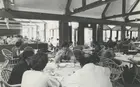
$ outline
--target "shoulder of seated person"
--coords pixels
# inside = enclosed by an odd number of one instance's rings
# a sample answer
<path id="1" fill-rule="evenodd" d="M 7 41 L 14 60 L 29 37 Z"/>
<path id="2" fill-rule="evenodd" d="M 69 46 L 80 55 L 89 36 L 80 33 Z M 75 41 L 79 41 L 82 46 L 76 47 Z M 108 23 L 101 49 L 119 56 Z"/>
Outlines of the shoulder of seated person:
<path id="1" fill-rule="evenodd" d="M 43 74 L 47 75 L 47 73 L 40 71 L 30 70 L 28 70 L 24 72 L 24 75 L 28 75 L 39 74 Z"/>

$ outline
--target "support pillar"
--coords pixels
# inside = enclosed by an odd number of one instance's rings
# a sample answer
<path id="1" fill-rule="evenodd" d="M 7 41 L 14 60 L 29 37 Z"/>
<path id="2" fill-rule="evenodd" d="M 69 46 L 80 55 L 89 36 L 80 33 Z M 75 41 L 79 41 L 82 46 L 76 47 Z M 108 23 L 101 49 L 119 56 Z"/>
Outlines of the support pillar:
<path id="1" fill-rule="evenodd" d="M 74 29 L 74 46 L 76 46 L 77 42 L 77 29 Z"/>
<path id="2" fill-rule="evenodd" d="M 97 29 L 96 24 L 91 24 L 92 30 L 92 41 L 97 41 L 96 38 L 97 33 L 96 35 L 97 30 L 96 27 Z"/>
<path id="3" fill-rule="evenodd" d="M 68 38 L 69 42 L 72 42 L 72 26 L 68 26 Z"/>
<path id="4" fill-rule="evenodd" d="M 128 39 L 129 37 L 129 31 L 128 29 L 126 33 L 127 37 Z"/>
<path id="5" fill-rule="evenodd" d="M 110 38 L 112 41 L 112 29 L 110 29 Z"/>
<path id="6" fill-rule="evenodd" d="M 69 42 L 69 35 L 68 37 L 69 33 L 69 29 L 68 22 L 60 21 L 59 22 L 59 43 L 60 47 L 64 42 Z"/>
<path id="7" fill-rule="evenodd" d="M 138 27 L 138 41 L 140 41 L 140 27 Z"/>
<path id="8" fill-rule="evenodd" d="M 125 37 L 125 26 L 121 26 L 121 40 L 124 41 Z"/>
<path id="9" fill-rule="evenodd" d="M 44 23 L 44 42 L 46 42 L 46 31 L 47 23 Z"/>
<path id="10" fill-rule="evenodd" d="M 98 29 L 97 33 L 98 31 L 97 36 L 97 41 L 100 43 L 104 42 L 103 41 L 103 24 L 99 24 Z"/>
<path id="11" fill-rule="evenodd" d="M 119 32 L 120 31 L 116 31 L 116 38 L 118 41 Z"/>
<path id="12" fill-rule="evenodd" d="M 80 45 L 84 45 L 84 23 L 79 23 L 78 32 L 78 43 L 76 44 Z"/>
<path id="13" fill-rule="evenodd" d="M 130 39 L 132 39 L 132 31 L 130 31 Z"/>

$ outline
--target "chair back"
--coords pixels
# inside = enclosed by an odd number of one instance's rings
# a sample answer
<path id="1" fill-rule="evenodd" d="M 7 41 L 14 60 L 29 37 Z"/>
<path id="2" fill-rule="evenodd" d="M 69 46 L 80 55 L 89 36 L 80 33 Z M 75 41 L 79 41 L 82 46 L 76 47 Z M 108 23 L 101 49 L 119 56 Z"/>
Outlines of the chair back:
<path id="1" fill-rule="evenodd" d="M 109 68 L 111 72 L 111 76 L 110 77 L 111 81 L 117 81 L 120 77 L 123 72 L 123 68 L 121 67 L 113 61 L 114 62 L 110 61 L 106 61 L 105 63 L 104 61 L 104 66 Z"/>
<path id="2" fill-rule="evenodd" d="M 124 71 L 122 67 L 115 63 L 112 59 L 106 58 L 102 58 L 101 60 L 103 68 L 104 67 L 108 67 L 109 68 L 111 72 L 111 76 L 110 77 L 111 81 L 115 81 L 119 79 L 123 71 Z"/>
<path id="3" fill-rule="evenodd" d="M 3 80 L 6 84 L 7 83 L 11 74 L 11 70 L 9 69 L 3 68 L 1 72 L 2 82 Z"/>
<path id="4" fill-rule="evenodd" d="M 12 53 L 10 50 L 6 49 L 2 49 L 2 54 L 4 55 L 5 59 L 6 62 L 8 60 L 9 61 L 6 68 L 9 68 L 7 67 L 12 68 L 19 62 L 20 59 L 18 58 L 13 58 Z"/>
<path id="5" fill-rule="evenodd" d="M 2 85 L 1 86 L 3 87 L 4 84 L 4 87 L 21 87 L 21 85 L 20 84 L 16 84 L 12 85 L 8 84 L 8 81 L 10 77 L 12 70 L 5 68 L 3 68 L 1 72 L 1 77 Z"/>
<path id="6" fill-rule="evenodd" d="M 6 49 L 2 49 L 2 53 L 5 57 L 7 59 L 11 59 L 12 57 L 12 52 L 10 50 Z"/>

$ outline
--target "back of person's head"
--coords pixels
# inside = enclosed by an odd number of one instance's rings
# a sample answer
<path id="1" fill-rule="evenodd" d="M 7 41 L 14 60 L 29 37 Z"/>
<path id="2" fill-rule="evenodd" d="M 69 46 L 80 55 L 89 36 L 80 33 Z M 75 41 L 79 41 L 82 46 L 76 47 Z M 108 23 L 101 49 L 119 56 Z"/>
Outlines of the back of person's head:
<path id="1" fill-rule="evenodd" d="M 84 55 L 83 51 L 77 49 L 73 51 L 73 52 L 75 56 L 77 61 L 78 59 L 78 62 L 80 58 L 84 56 Z"/>
<path id="2" fill-rule="evenodd" d="M 25 59 L 34 55 L 34 49 L 32 47 L 28 46 L 24 48 L 23 57 Z"/>
<path id="3" fill-rule="evenodd" d="M 16 43 L 16 47 L 20 47 L 22 44 L 22 42 L 21 41 L 17 41 Z"/>
<path id="4" fill-rule="evenodd" d="M 80 57 L 80 59 L 78 60 L 80 63 L 80 64 L 82 67 L 87 64 L 90 63 L 96 64 L 97 63 L 101 60 L 100 59 L 96 53 L 90 54 L 85 53 L 85 55 Z M 84 56 L 87 55 L 89 56 Z"/>
<path id="5" fill-rule="evenodd" d="M 68 42 L 64 42 L 61 47 L 69 47 L 69 43 Z"/>
<path id="6" fill-rule="evenodd" d="M 40 51 L 38 51 L 38 53 L 31 57 L 31 60 L 30 65 L 33 70 L 35 70 L 39 71 L 43 70 L 48 62 L 48 59 L 47 54 L 44 53 Z"/>

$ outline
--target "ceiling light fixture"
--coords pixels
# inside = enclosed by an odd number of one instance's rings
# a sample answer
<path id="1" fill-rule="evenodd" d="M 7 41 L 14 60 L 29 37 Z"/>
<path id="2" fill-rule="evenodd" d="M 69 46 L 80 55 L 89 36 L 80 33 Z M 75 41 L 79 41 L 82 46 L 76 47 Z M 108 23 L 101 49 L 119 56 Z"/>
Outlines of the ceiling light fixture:
<path id="1" fill-rule="evenodd" d="M 15 5 L 14 2 L 14 0 L 10 0 L 11 4 L 11 5 Z"/>
<path id="2" fill-rule="evenodd" d="M 91 27 L 91 24 L 88 24 L 88 27 Z"/>

